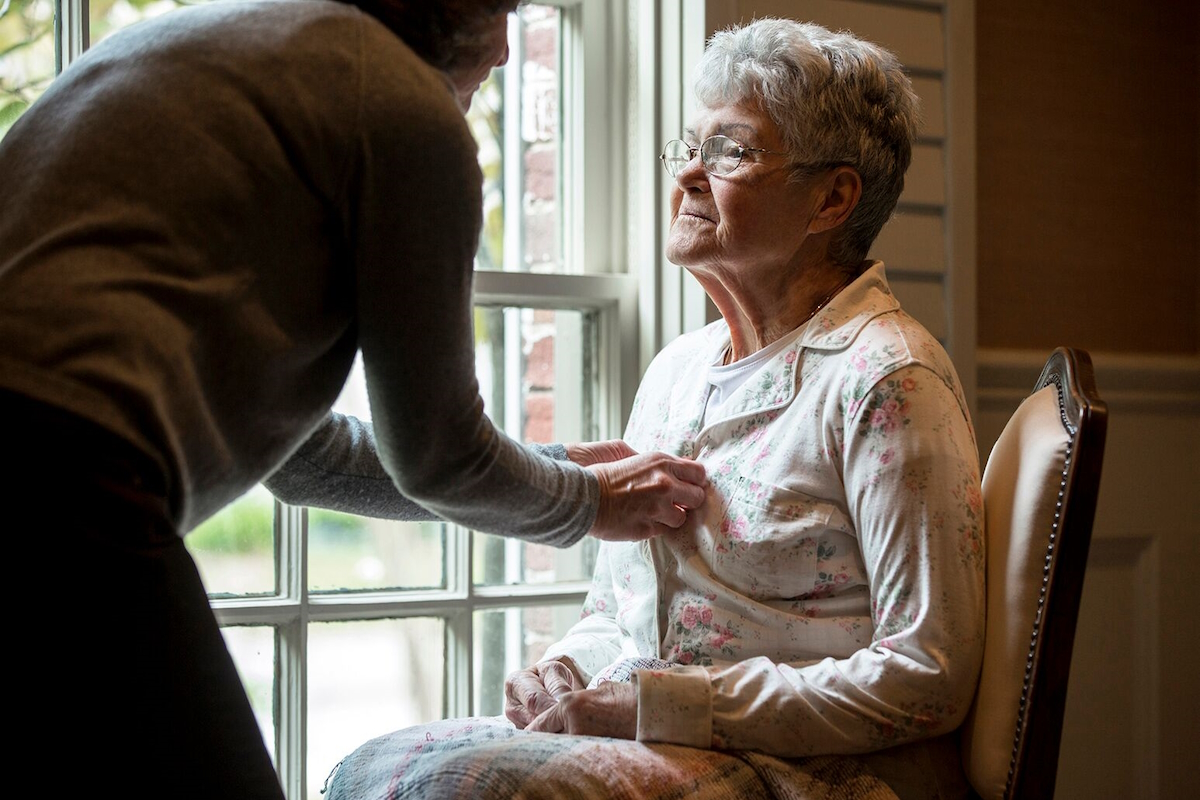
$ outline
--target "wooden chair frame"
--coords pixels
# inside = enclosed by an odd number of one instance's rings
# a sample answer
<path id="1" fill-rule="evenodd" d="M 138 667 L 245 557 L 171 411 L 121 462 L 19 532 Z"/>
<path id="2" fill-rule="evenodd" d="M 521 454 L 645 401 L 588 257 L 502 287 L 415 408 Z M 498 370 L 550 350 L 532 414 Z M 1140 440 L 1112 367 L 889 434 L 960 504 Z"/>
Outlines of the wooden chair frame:
<path id="1" fill-rule="evenodd" d="M 1047 545 L 1037 612 L 1032 622 L 1029 649 L 1015 730 L 1005 798 L 1050 798 L 1054 794 L 1069 672 L 1085 571 L 1099 490 L 1107 427 L 1107 407 L 1097 393 L 1091 359 L 1086 351 L 1060 346 L 1051 355 L 1033 389 L 1034 393 L 1052 384 L 1057 385 L 1061 420 L 1070 438 L 1058 494 L 1057 507 Z"/>

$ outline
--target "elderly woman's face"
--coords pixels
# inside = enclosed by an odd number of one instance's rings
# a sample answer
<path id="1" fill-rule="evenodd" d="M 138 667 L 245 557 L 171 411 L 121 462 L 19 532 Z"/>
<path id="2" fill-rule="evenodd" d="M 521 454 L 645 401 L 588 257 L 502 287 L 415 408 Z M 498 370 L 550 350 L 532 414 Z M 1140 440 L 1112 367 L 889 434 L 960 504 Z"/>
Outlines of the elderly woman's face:
<path id="1" fill-rule="evenodd" d="M 677 174 L 671 202 L 672 218 L 667 245 L 667 257 L 673 262 L 697 272 L 715 273 L 778 268 L 791 263 L 797 256 L 807 234 L 807 220 L 813 209 L 813 192 L 808 182 L 789 182 L 786 155 L 750 152 L 733 171 L 725 175 L 712 175 L 705 171 L 698 154 Z M 684 138 L 693 148 L 714 134 L 727 136 L 747 147 L 783 152 L 787 151 L 780 132 L 770 117 L 756 106 L 742 104 L 703 109 Z"/>

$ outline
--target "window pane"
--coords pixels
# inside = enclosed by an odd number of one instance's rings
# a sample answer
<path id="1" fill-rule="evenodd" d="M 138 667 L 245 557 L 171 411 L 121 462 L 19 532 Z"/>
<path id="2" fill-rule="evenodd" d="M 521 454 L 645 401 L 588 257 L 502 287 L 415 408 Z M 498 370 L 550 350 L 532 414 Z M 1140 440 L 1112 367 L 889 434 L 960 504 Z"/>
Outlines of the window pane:
<path id="1" fill-rule="evenodd" d="M 309 523 L 309 588 L 314 591 L 395 589 L 400 588 L 445 588 L 446 582 L 444 563 L 446 525 L 434 522 L 400 522 L 366 518 L 311 507 L 308 512 Z M 360 352 L 342 391 L 333 407 L 334 411 L 366 421 L 372 420 Z"/>
<path id="2" fill-rule="evenodd" d="M 476 534 L 474 540 L 474 581 L 476 585 L 537 584 L 591 580 L 599 543 L 591 537 L 586 537 L 574 546 L 564 549 L 528 543 L 485 534 Z"/>
<path id="3" fill-rule="evenodd" d="M 139 21 L 160 15 L 184 6 L 201 4 L 207 0 L 90 0 L 89 9 L 90 42 L 93 46 L 113 32 Z"/>
<path id="4" fill-rule="evenodd" d="M 43 92 L 55 75 L 54 3 L 50 0 L 0 0 L 0 139 L 17 119 Z"/>
<path id="5" fill-rule="evenodd" d="M 308 637 L 307 798 L 319 800 L 321 787 L 330 771 L 345 756 L 369 739 L 405 727 L 442 718 L 445 665 L 445 625 L 442 619 L 412 618 L 363 622 L 319 623 L 310 624 Z"/>
<path id="6" fill-rule="evenodd" d="M 475 716 L 491 716 L 503 714 L 504 702 L 504 680 L 508 674 L 537 662 L 550 644 L 558 641 L 579 618 L 580 603 L 558 605 L 490 610 L 475 612 L 473 622 L 474 638 Z"/>
<path id="7" fill-rule="evenodd" d="M 494 70 L 474 98 L 467 118 L 479 144 L 479 157 L 484 176 L 485 224 L 476 264 L 479 269 L 552 273 L 577 270 L 563 263 L 561 167 L 562 162 L 561 99 L 561 10 L 551 6 L 529 4 L 520 6 L 510 28 L 511 59 L 504 68 Z"/>
<path id="8" fill-rule="evenodd" d="M 440 523 L 398 522 L 360 517 L 316 509 L 309 509 L 309 586 L 314 593 L 342 590 L 445 588 L 443 557 L 445 550 L 445 526 Z"/>
<path id="9" fill-rule="evenodd" d="M 274 559 L 274 499 L 263 486 L 257 486 L 200 525 L 185 538 L 185 543 L 197 565 L 208 593 L 214 595 L 274 594 L 276 590 Z"/>
<path id="10" fill-rule="evenodd" d="M 591 311 L 482 306 L 476 308 L 477 372 L 487 414 L 500 427 L 520 441 L 541 443 L 587 441 L 598 438 L 599 377 L 598 370 L 598 313 Z M 597 543 L 589 538 L 567 551 L 478 533 L 474 538 L 474 582 L 485 585 L 589 580 Z"/>
<path id="11" fill-rule="evenodd" d="M 250 701 L 268 751 L 275 759 L 275 729 L 273 715 L 275 648 L 274 628 L 265 626 L 247 627 L 222 627 L 222 633 Z"/>

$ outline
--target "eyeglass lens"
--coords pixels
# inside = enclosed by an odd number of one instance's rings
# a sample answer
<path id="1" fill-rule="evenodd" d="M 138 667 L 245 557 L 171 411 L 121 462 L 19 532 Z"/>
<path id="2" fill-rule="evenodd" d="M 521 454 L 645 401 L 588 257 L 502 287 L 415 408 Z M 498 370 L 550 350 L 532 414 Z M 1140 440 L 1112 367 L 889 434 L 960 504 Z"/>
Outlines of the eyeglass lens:
<path id="1" fill-rule="evenodd" d="M 726 136 L 718 135 L 710 137 L 702 142 L 699 148 L 694 148 L 677 139 L 669 141 L 664 148 L 661 158 L 669 175 L 676 176 L 681 172 L 695 155 L 698 150 L 704 169 L 713 175 L 724 175 L 730 173 L 740 164 L 744 151 L 740 144 Z"/>

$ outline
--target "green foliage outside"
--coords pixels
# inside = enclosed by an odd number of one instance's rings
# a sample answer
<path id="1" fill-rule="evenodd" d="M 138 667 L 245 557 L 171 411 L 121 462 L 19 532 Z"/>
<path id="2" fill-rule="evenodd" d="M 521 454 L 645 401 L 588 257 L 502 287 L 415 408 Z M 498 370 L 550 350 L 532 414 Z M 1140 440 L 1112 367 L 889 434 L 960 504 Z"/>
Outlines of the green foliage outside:
<path id="1" fill-rule="evenodd" d="M 51 0 L 0 0 L 0 139 L 4 136 L 16 121 L 44 92 L 56 75 L 56 65 L 62 62 L 55 40 L 55 3 Z M 156 16 L 184 5 L 193 5 L 210 0 L 92 0 L 89 4 L 89 40 L 94 45 L 117 29 L 149 17 Z"/>
<path id="2" fill-rule="evenodd" d="M 272 548 L 274 516 L 274 505 L 272 500 L 246 497 L 230 505 L 203 523 L 187 536 L 188 546 L 197 550 L 231 554 L 235 553 L 242 554 L 268 551 Z"/>
<path id="3" fill-rule="evenodd" d="M 203 523 L 188 535 L 188 545 L 196 550 L 229 554 L 258 553 L 272 549 L 274 508 L 273 500 L 247 496 L 230 505 Z M 351 516 L 319 509 L 308 509 L 310 541 L 331 540 L 340 546 L 354 544 L 366 536 L 361 520 Z"/>
<path id="4" fill-rule="evenodd" d="M 55 64 L 53 3 L 49 0 L 0 0 L 0 139 L 20 116 L 45 90 L 54 77 Z"/>

